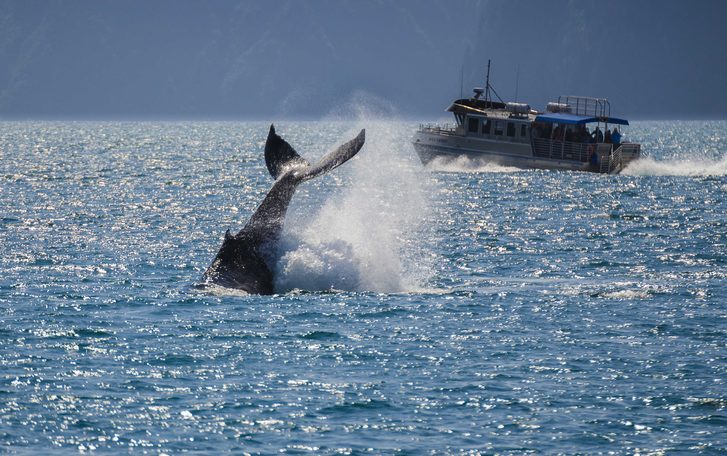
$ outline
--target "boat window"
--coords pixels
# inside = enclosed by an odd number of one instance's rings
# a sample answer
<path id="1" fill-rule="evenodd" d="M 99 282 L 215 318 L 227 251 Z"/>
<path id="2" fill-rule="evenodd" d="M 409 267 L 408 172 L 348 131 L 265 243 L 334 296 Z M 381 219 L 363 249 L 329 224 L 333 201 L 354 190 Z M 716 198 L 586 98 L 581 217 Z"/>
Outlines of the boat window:
<path id="1" fill-rule="evenodd" d="M 491 122 L 488 118 L 486 121 L 484 119 L 483 122 L 482 133 L 485 134 L 490 134 L 491 126 Z"/>
<path id="2" fill-rule="evenodd" d="M 495 123 L 494 134 L 499 136 L 503 135 L 503 122 L 501 121 L 496 121 Z"/>
<path id="3" fill-rule="evenodd" d="M 521 131 L 520 136 L 522 137 L 526 137 L 527 135 L 527 128 L 526 124 L 521 124 Z"/>
<path id="4" fill-rule="evenodd" d="M 478 131 L 479 123 L 479 119 L 475 118 L 469 118 L 468 121 L 468 131 L 473 133 L 477 133 Z"/>
<path id="5" fill-rule="evenodd" d="M 512 122 L 508 122 L 507 125 L 507 136 L 510 137 L 514 137 L 515 135 L 515 126 Z"/>

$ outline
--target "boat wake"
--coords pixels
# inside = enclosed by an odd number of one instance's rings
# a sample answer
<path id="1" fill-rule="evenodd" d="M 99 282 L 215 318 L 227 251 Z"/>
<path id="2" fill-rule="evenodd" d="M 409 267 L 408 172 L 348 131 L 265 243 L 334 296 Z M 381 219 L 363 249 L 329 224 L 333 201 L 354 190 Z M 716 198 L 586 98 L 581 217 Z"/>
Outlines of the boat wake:
<path id="1" fill-rule="evenodd" d="M 661 161 L 648 157 L 640 159 L 629 164 L 621 173 L 626 175 L 647 176 L 722 176 L 727 175 L 727 154 L 725 156 L 717 160 L 687 160 L 673 159 Z"/>
<path id="2" fill-rule="evenodd" d="M 453 158 L 439 157 L 435 158 L 426 165 L 427 169 L 440 172 L 456 172 L 479 173 L 506 173 L 523 171 L 521 169 L 514 167 L 503 166 L 489 161 L 462 156 Z"/>

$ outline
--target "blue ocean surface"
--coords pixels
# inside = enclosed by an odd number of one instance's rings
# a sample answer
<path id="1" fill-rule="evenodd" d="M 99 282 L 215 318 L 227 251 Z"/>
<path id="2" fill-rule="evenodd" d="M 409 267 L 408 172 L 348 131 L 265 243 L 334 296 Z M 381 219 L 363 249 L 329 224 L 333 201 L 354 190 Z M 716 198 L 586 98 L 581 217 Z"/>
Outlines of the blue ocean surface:
<path id="1" fill-rule="evenodd" d="M 367 127 L 367 142 L 358 157 L 327 175 L 300 185 L 290 209 L 276 267 L 276 296 L 251 296 L 230 290 L 195 288 L 228 229 L 239 231 L 272 184 L 261 155 L 269 124 L 248 122 L 0 122 L 0 452 L 23 454 L 67 453 L 208 454 L 574 454 L 715 454 L 727 451 L 727 122 L 635 122 L 625 138 L 641 142 L 649 157 L 631 165 L 623 175 L 515 169 L 458 161 L 423 168 L 409 142 L 417 123 L 366 119 L 359 121 L 284 122 L 276 125 L 280 134 L 312 161 Z"/>

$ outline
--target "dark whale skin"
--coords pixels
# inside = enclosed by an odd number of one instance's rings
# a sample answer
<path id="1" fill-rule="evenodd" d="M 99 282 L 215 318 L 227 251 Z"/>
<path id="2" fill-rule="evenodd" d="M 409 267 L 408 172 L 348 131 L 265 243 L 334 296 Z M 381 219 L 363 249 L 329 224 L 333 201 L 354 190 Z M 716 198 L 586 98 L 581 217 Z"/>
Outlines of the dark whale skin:
<path id="1" fill-rule="evenodd" d="M 285 141 L 276 132 L 272 124 L 266 142 L 265 155 L 266 165 L 275 182 L 262 202 L 243 229 L 233 236 L 227 231 L 221 247 L 212 263 L 203 275 L 201 286 L 214 285 L 245 291 L 250 294 L 259 294 L 266 295 L 274 293 L 274 264 L 287 209 L 298 185 L 304 181 L 325 173 L 341 165 L 357 154 L 365 142 L 365 130 L 361 131 L 357 137 L 324 156 L 317 164 L 311 166 Z"/>

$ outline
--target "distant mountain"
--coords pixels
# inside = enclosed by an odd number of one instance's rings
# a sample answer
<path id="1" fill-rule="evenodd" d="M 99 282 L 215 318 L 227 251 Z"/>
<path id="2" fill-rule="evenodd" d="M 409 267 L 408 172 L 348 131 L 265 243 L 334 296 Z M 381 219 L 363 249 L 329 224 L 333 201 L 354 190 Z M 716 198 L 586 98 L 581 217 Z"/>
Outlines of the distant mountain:
<path id="1" fill-rule="evenodd" d="M 625 0 L 593 1 L 550 0 L 546 2 L 511 0 L 489 2 L 478 22 L 476 45 L 467 59 L 468 82 L 480 78 L 488 57 L 494 61 L 495 88 L 513 98 L 517 81 L 519 99 L 535 100 L 538 106 L 559 95 L 586 95 L 609 98 L 613 108 L 619 112 L 642 117 L 725 117 L 727 113 L 727 29 L 724 25 L 727 3 L 719 0 L 690 2 L 679 0 L 640 1 Z"/>
<path id="2" fill-rule="evenodd" d="M 493 82 L 503 98 L 514 99 L 517 80 L 518 97 L 539 105 L 562 92 L 610 97 L 619 112 L 644 116 L 723 116 L 727 115 L 725 46 L 727 35 L 719 22 L 727 10 L 727 3 L 704 0 L 689 5 L 681 1 L 537 1 L 351 0 L 230 1 L 162 0 L 5 0 L 0 3 L 0 118 L 70 117 L 223 118 L 318 117 L 340 112 L 354 98 L 406 116 L 436 116 L 460 90 L 463 69 L 465 91 L 482 84 L 487 58 L 493 59 Z"/>

